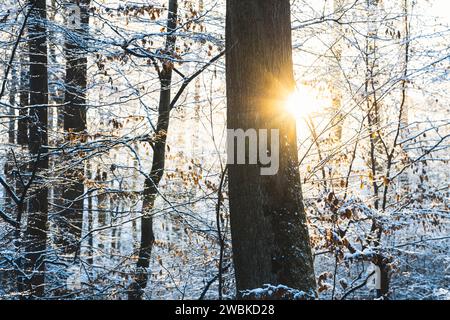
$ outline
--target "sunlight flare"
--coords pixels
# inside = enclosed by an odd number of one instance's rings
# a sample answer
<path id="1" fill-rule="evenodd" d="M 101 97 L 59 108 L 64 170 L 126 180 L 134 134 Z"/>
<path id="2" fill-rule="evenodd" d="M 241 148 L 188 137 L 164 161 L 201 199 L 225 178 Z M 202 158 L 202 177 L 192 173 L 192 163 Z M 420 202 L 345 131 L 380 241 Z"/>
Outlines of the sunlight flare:
<path id="1" fill-rule="evenodd" d="M 285 103 L 285 107 L 289 113 L 293 115 L 297 120 L 303 119 L 323 109 L 326 102 L 318 96 L 314 89 L 311 88 L 304 85 L 301 85 L 293 92 L 287 97 Z"/>

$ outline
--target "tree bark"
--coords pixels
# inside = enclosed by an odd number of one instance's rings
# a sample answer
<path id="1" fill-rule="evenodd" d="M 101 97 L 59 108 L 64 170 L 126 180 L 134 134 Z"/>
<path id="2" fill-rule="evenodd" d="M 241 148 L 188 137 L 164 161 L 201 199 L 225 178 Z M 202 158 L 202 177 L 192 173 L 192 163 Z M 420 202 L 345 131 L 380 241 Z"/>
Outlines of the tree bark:
<path id="1" fill-rule="evenodd" d="M 46 0 L 30 0 L 31 14 L 31 21 L 29 27 L 29 48 L 30 70 L 30 113 L 31 121 L 29 137 L 29 146 L 30 154 L 35 160 L 31 165 L 30 171 L 37 170 L 34 191 L 29 203 L 29 213 L 26 231 L 25 268 L 30 277 L 26 281 L 27 289 L 31 296 L 43 296 L 45 281 L 45 258 L 47 234 L 48 206 L 48 189 L 42 176 L 48 167 L 48 135 L 47 130 L 48 122 L 47 118 L 48 98 L 47 49 L 46 28 Z"/>
<path id="2" fill-rule="evenodd" d="M 64 108 L 64 128 L 66 141 L 70 142 L 72 147 L 76 147 L 85 140 L 87 126 L 86 121 L 86 98 L 87 76 L 87 58 L 84 49 L 85 35 L 87 34 L 89 25 L 89 10 L 90 0 L 71 0 L 70 3 L 69 11 L 79 8 L 79 15 L 73 12 L 70 16 L 68 23 L 68 28 L 77 35 L 75 40 L 71 37 L 67 37 L 65 46 L 66 66 L 65 95 Z M 60 230 L 60 243 L 63 247 L 64 252 L 68 254 L 75 254 L 78 249 L 82 230 L 84 194 L 84 165 L 74 165 L 67 170 L 65 176 L 68 184 L 63 188 L 62 195 L 64 209 L 58 218 Z M 72 27 L 74 21 L 76 26 Z"/>
<path id="3" fill-rule="evenodd" d="M 403 61 L 403 79 L 401 83 L 400 113 L 399 125 L 401 126 L 399 135 L 402 140 L 406 140 L 409 133 L 408 125 L 409 127 L 409 111 L 408 90 L 409 92 L 408 78 L 411 42 L 410 35 L 410 6 L 409 0 L 400 0 L 403 11 L 403 31 L 404 35 L 403 40 L 403 44 L 401 47 L 401 57 Z M 406 191 L 409 186 L 409 173 L 406 169 L 399 177 L 399 187 Z M 402 150 L 401 156 L 405 161 L 408 157 L 407 150 L 403 150 L 403 146 L 401 146 Z"/>
<path id="4" fill-rule="evenodd" d="M 266 284 L 282 284 L 315 295 L 316 285 L 305 211 L 303 204 L 298 166 L 296 127 L 295 119 L 284 109 L 284 99 L 294 89 L 290 13 L 290 4 L 288 0 L 227 0 L 227 17 L 226 22 L 228 126 L 229 129 L 278 129 L 280 138 L 279 171 L 275 176 L 260 176 L 260 165 L 229 165 L 229 194 L 233 251 L 238 297 L 242 290 L 259 288 Z"/>
<path id="5" fill-rule="evenodd" d="M 16 116 L 15 107 L 16 102 L 17 84 L 17 68 L 14 62 L 11 68 L 11 78 L 9 90 L 9 104 L 11 105 L 10 110 L 10 116 L 11 116 L 9 124 L 8 140 L 10 144 L 14 144 L 15 142 L 15 120 Z"/>
<path id="6" fill-rule="evenodd" d="M 333 46 L 332 51 L 336 60 L 331 70 L 333 87 L 332 90 L 332 113 L 334 117 L 332 122 L 331 139 L 336 147 L 341 143 L 344 116 L 342 112 L 342 91 L 340 87 L 342 80 L 342 52 L 343 54 L 342 45 L 343 29 L 342 24 L 336 23 L 334 27 L 334 38 L 335 42 Z M 334 10 L 338 17 L 342 15 L 344 11 L 344 0 L 334 0 Z"/>
<path id="7" fill-rule="evenodd" d="M 17 133 L 17 143 L 22 146 L 26 146 L 28 142 L 28 121 L 29 93 L 29 71 L 28 60 L 24 53 L 21 53 L 20 62 L 21 66 L 20 75 L 20 85 L 19 94 L 20 104 L 18 124 Z M 27 45 L 23 45 L 25 51 L 27 49 Z"/>

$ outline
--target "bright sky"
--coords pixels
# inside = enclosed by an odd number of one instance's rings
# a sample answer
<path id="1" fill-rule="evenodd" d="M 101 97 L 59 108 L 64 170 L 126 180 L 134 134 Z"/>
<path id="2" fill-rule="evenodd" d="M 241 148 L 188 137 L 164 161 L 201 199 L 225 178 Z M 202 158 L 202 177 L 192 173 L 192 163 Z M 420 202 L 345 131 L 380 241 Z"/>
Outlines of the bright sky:
<path id="1" fill-rule="evenodd" d="M 446 19 L 447 22 L 450 23 L 450 1 L 448 0 L 431 0 L 431 4 L 432 2 L 430 15 L 434 16 L 438 16 Z M 425 1 L 423 0 L 418 0 L 421 1 Z"/>

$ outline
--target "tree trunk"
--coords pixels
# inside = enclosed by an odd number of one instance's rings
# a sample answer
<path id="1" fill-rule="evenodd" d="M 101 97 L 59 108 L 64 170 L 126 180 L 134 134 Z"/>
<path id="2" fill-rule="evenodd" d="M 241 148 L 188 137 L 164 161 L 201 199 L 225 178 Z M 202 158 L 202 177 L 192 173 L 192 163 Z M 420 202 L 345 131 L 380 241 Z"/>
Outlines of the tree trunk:
<path id="1" fill-rule="evenodd" d="M 9 90 L 9 104 L 11 105 L 10 110 L 10 116 L 11 116 L 9 124 L 8 140 L 10 144 L 14 144 L 15 142 L 15 124 L 16 120 L 15 106 L 16 102 L 17 82 L 17 67 L 15 63 L 13 61 L 13 64 L 11 68 L 11 78 Z"/>
<path id="2" fill-rule="evenodd" d="M 30 124 L 29 145 L 30 154 L 36 160 L 30 164 L 30 171 L 37 170 L 34 191 L 29 203 L 29 212 L 26 233 L 25 251 L 26 255 L 25 269 L 30 278 L 26 280 L 26 286 L 31 296 L 44 296 L 45 264 L 45 257 L 47 234 L 48 204 L 48 189 L 42 176 L 48 167 L 48 139 L 47 128 L 48 122 L 47 118 L 48 98 L 47 53 L 46 24 L 46 0 L 30 0 L 30 6 L 32 11 L 29 29 L 30 87 L 30 115 L 32 123 Z"/>
<path id="3" fill-rule="evenodd" d="M 380 94 L 378 86 L 379 78 L 378 80 L 380 70 L 379 65 L 378 35 L 379 29 L 378 20 L 380 16 L 381 3 L 377 0 L 367 0 L 366 4 L 367 16 L 367 37 L 365 50 L 366 76 L 365 87 L 367 110 L 367 119 L 369 134 L 370 159 L 369 164 L 372 174 L 372 179 L 374 202 L 374 208 L 378 210 L 380 207 L 380 186 L 378 180 L 378 175 L 383 169 L 383 164 L 381 160 L 381 155 L 385 152 L 381 138 L 382 121 L 381 116 L 382 102 L 379 96 Z"/>
<path id="4" fill-rule="evenodd" d="M 332 77 L 331 81 L 333 85 L 332 90 L 332 113 L 333 117 L 331 135 L 331 139 L 335 146 L 339 146 L 342 138 L 342 132 L 344 116 L 341 109 L 342 107 L 342 91 L 340 87 L 342 82 L 342 45 L 343 29 L 342 24 L 336 23 L 334 27 L 334 38 L 335 42 L 332 49 L 335 59 L 334 65 L 332 67 L 331 73 Z M 335 14 L 339 17 L 344 13 L 344 0 L 334 0 L 334 8 Z"/>
<path id="5" fill-rule="evenodd" d="M 170 116 L 171 93 L 172 73 L 173 68 L 171 60 L 167 59 L 163 64 L 163 68 L 160 73 L 160 79 L 161 85 L 157 125 L 155 139 L 153 142 L 153 156 L 152 167 L 149 176 L 145 181 L 143 195 L 143 203 L 141 223 L 141 235 L 139 255 L 135 280 L 130 289 L 129 299 L 135 300 L 142 299 L 143 291 L 146 288 L 148 279 L 148 270 L 154 239 L 153 222 L 152 211 L 156 197 L 158 193 L 158 187 L 164 173 L 166 145 Z M 169 8 L 167 26 L 167 32 L 175 31 L 177 24 L 177 16 L 178 4 L 177 0 L 169 0 Z M 165 51 L 168 56 L 175 51 L 176 36 L 170 33 L 166 39 Z"/>
<path id="6" fill-rule="evenodd" d="M 299 178 L 296 130 L 295 120 L 284 108 L 284 99 L 294 88 L 292 54 L 290 14 L 290 4 L 288 0 L 227 0 L 226 36 L 227 42 L 227 71 L 228 129 L 278 129 L 280 138 L 279 171 L 275 176 L 261 176 L 259 165 L 229 165 L 229 188 L 232 240 L 238 297 L 242 290 L 259 288 L 266 284 L 282 284 L 315 295 L 316 284 L 305 212 L 302 202 L 301 186 Z"/>
<path id="7" fill-rule="evenodd" d="M 89 25 L 89 10 L 90 0 L 71 0 L 68 9 L 69 12 L 68 27 L 76 36 L 76 41 L 71 37 L 67 37 L 65 46 L 66 66 L 65 94 L 64 109 L 64 128 L 66 140 L 75 148 L 85 140 L 86 131 L 87 127 L 86 122 L 86 97 L 87 75 L 87 59 L 83 44 L 85 41 L 84 36 L 87 34 Z M 81 163 L 77 165 L 73 165 L 66 171 L 65 178 L 67 182 L 63 189 L 62 194 L 64 209 L 58 218 L 60 230 L 61 242 L 64 252 L 68 254 L 74 254 L 78 249 L 82 231 L 83 212 L 84 176 L 84 167 Z"/>
<path id="8" fill-rule="evenodd" d="M 380 201 L 380 194 L 381 186 L 378 181 L 378 175 L 383 169 L 383 164 L 379 160 L 384 151 L 381 139 L 381 131 L 382 127 L 381 110 L 382 104 L 379 98 L 378 78 L 379 74 L 379 59 L 378 38 L 379 28 L 378 21 L 382 7 L 382 3 L 377 0 L 367 0 L 367 19 L 368 31 L 365 50 L 366 56 L 366 77 L 365 88 L 367 96 L 367 119 L 369 131 L 370 159 L 370 167 L 372 174 L 372 180 L 375 210 L 384 209 L 382 201 Z M 389 278 L 387 260 L 381 253 L 374 263 L 380 268 L 381 276 L 381 289 L 377 289 L 377 297 L 381 297 L 387 295 L 389 291 Z M 377 236 L 373 242 L 374 247 L 381 249 L 381 238 L 383 234 L 383 227 L 375 216 L 372 222 L 371 232 Z M 390 156 L 386 153 L 388 170 L 389 171 Z"/>
<path id="9" fill-rule="evenodd" d="M 59 88 L 60 84 L 58 71 L 56 70 L 57 66 L 57 47 L 58 41 L 56 32 L 49 32 L 48 37 L 48 61 L 49 69 L 53 69 L 53 72 L 49 73 L 49 104 L 51 105 L 55 104 L 58 105 L 62 103 L 60 96 L 61 96 Z M 59 128 L 55 125 L 55 121 L 58 116 L 58 112 L 61 108 L 53 107 L 49 109 L 49 129 L 55 137 L 55 133 L 60 133 Z M 58 9 L 56 4 L 56 0 L 51 0 L 49 8 L 47 9 L 47 13 L 49 20 L 54 23 L 57 23 L 56 14 L 57 16 Z M 49 143 L 58 144 L 50 140 Z"/>
<path id="10" fill-rule="evenodd" d="M 28 58 L 26 53 L 28 48 L 26 41 L 22 46 L 23 51 L 20 55 L 20 72 L 19 97 L 20 105 L 18 122 L 17 135 L 17 143 L 22 146 L 26 146 L 28 142 L 28 120 L 29 92 L 29 73 Z M 27 36 L 26 30 L 23 37 L 25 40 Z"/>
<path id="11" fill-rule="evenodd" d="M 403 79 L 401 83 L 400 113 L 400 136 L 402 140 L 406 140 L 409 133 L 408 125 L 409 127 L 409 120 L 408 83 L 408 78 L 410 54 L 410 24 L 409 17 L 410 13 L 409 8 L 409 0 L 401 0 L 401 5 L 403 9 L 403 31 L 404 35 L 403 40 L 403 44 L 401 47 L 401 58 L 403 61 Z M 399 177 L 399 187 L 407 192 L 409 185 L 409 173 L 406 169 Z M 404 160 L 402 164 L 406 163 L 408 156 L 408 152 L 404 150 L 402 145 L 402 152 L 401 156 Z"/>

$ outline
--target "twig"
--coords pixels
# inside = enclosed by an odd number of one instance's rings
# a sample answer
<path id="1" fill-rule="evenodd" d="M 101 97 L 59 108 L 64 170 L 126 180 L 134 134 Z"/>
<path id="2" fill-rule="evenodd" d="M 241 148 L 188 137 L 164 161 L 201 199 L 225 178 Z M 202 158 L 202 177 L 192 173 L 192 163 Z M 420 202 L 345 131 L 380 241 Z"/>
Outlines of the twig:
<path id="1" fill-rule="evenodd" d="M 170 110 L 172 110 L 175 106 L 182 94 L 189 84 L 192 81 L 203 72 L 211 65 L 222 57 L 226 52 L 225 50 L 223 51 L 213 58 L 205 65 L 200 69 L 188 78 L 184 80 L 182 85 L 173 99 L 170 105 Z"/>
<path id="2" fill-rule="evenodd" d="M 346 293 L 344 295 L 341 299 L 341 300 L 345 300 L 347 296 L 348 296 L 352 293 L 360 289 L 366 285 L 369 278 L 375 274 L 375 271 L 372 272 L 372 273 L 368 275 L 364 282 L 357 286 L 351 289 Z"/>
<path id="3" fill-rule="evenodd" d="M 202 293 L 198 299 L 199 300 L 203 300 L 210 287 L 214 282 L 218 280 L 219 276 L 218 274 L 215 276 L 209 281 L 208 282 L 202 292 Z M 226 267 L 222 269 L 222 272 L 224 272 L 228 270 L 231 265 L 231 263 L 226 266 Z"/>
<path id="4" fill-rule="evenodd" d="M 19 223 L 18 223 L 13 219 L 6 214 L 6 213 L 1 210 L 0 211 L 0 218 L 1 216 L 4 220 L 6 222 L 15 228 L 17 228 L 19 227 Z"/>
<path id="5" fill-rule="evenodd" d="M 0 183 L 4 188 L 9 195 L 10 195 L 14 202 L 18 205 L 20 204 L 20 200 L 19 198 L 8 184 L 0 175 Z"/>
<path id="6" fill-rule="evenodd" d="M 6 85 L 9 73 L 11 69 L 18 46 L 26 28 L 28 19 L 35 5 L 35 1 L 31 7 L 26 14 L 22 25 L 19 34 L 12 50 L 11 54 L 5 73 L 0 94 L 0 99 L 2 98 L 4 94 L 6 89 Z"/>
<path id="7" fill-rule="evenodd" d="M 220 216 L 220 211 L 222 204 L 223 200 L 222 191 L 228 167 L 227 165 L 223 170 L 218 190 L 218 201 L 216 207 L 216 217 L 217 231 L 219 240 L 220 250 L 219 256 L 218 277 L 219 281 L 218 292 L 219 300 L 222 300 L 222 286 L 223 282 L 222 271 L 223 258 L 224 248 L 224 238 L 222 234 Z"/>

